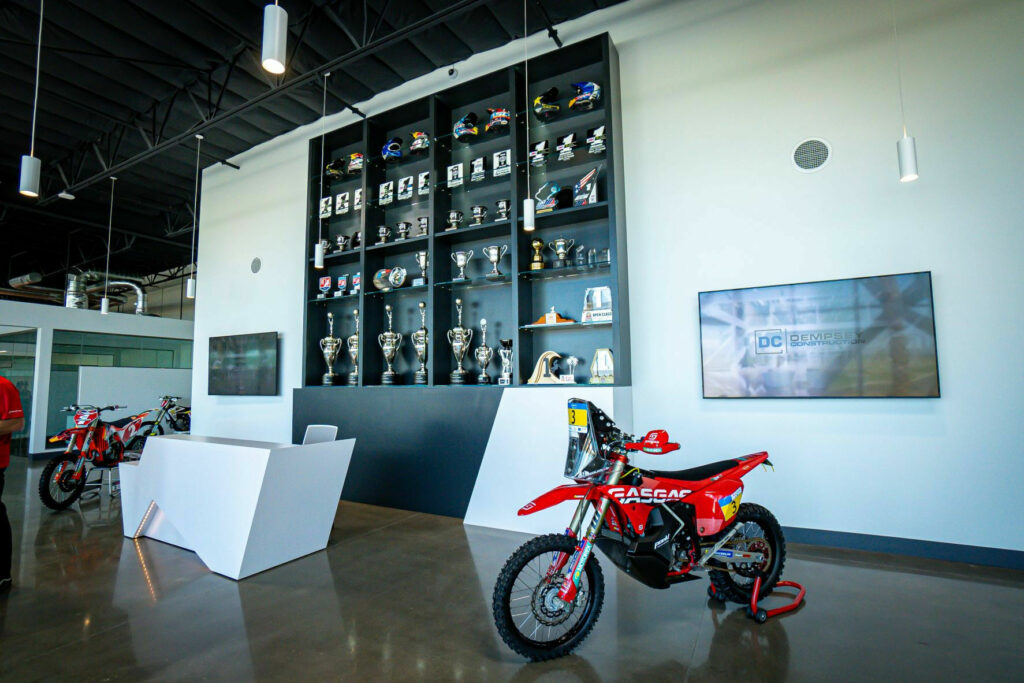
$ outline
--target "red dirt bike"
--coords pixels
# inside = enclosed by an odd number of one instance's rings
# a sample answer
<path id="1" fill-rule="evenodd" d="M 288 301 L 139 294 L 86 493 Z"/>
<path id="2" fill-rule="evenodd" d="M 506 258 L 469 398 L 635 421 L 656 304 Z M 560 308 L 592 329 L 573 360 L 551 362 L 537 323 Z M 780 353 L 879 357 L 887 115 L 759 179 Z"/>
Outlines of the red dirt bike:
<path id="1" fill-rule="evenodd" d="M 629 466 L 629 452 L 661 454 L 679 449 L 663 430 L 650 431 L 641 442 L 619 430 L 605 413 L 586 400 L 569 399 L 569 447 L 564 474 L 577 482 L 553 489 L 522 507 L 517 514 L 528 515 L 566 501 L 579 501 L 566 533 L 535 537 L 516 550 L 500 572 L 493 594 L 493 616 L 502 639 L 517 653 L 537 661 L 568 655 L 586 638 L 599 617 L 604 595 L 603 574 L 592 552 L 595 545 L 618 568 L 649 587 L 663 589 L 677 583 L 699 579 L 705 569 L 710 580 L 709 596 L 750 605 L 755 583 L 760 586 L 758 599 L 769 594 L 780 580 L 785 560 L 785 540 L 779 523 L 765 507 L 741 502 L 743 487 L 740 479 L 761 463 L 771 466 L 766 451 L 679 471 L 651 471 Z M 583 523 L 590 509 L 594 512 L 584 533 Z"/>
<path id="2" fill-rule="evenodd" d="M 50 443 L 67 442 L 67 448 L 63 453 L 51 459 L 43 469 L 39 483 L 39 494 L 43 504 L 54 510 L 64 510 L 81 496 L 85 489 L 90 470 L 86 465 L 91 462 L 92 468 L 113 468 L 124 459 L 125 447 L 138 432 L 148 411 L 141 414 L 108 422 L 100 420 L 101 413 L 126 407 L 114 405 L 104 407 L 71 405 L 62 409 L 63 413 L 74 411 L 74 426 L 48 439 Z"/>

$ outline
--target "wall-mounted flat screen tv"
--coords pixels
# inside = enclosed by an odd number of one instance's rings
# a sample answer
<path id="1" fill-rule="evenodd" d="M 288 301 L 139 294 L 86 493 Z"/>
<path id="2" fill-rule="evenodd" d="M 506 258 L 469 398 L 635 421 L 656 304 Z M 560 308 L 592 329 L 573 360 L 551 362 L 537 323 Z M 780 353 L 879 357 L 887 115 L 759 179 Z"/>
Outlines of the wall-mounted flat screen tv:
<path id="1" fill-rule="evenodd" d="M 707 292 L 699 293 L 703 391 L 704 398 L 940 397 L 933 303 L 930 271 L 901 274 Z"/>
<path id="2" fill-rule="evenodd" d="M 209 395 L 278 395 L 278 332 L 265 333 L 214 337 L 210 337 L 208 391 Z"/>

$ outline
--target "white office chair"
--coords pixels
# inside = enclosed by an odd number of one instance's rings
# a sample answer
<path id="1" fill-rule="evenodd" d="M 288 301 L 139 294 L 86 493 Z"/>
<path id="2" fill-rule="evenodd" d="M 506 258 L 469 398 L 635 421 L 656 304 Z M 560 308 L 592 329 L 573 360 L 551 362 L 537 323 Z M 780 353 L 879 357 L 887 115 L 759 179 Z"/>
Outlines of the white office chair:
<path id="1" fill-rule="evenodd" d="M 334 425 L 320 425 L 315 424 L 308 425 L 302 443 L 303 445 L 327 442 L 335 440 L 338 432 L 338 427 Z"/>

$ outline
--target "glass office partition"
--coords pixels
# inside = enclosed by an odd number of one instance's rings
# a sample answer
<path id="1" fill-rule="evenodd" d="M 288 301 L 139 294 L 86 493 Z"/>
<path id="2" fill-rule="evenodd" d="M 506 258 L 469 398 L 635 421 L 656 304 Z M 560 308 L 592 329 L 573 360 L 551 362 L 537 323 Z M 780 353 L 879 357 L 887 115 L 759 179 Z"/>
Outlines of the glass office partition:
<path id="1" fill-rule="evenodd" d="M 26 455 L 28 451 L 28 443 L 32 418 L 32 399 L 36 349 L 36 329 L 0 325 L 0 375 L 12 382 L 18 390 L 24 410 L 26 422 L 26 428 L 12 435 L 11 455 Z"/>
<path id="2" fill-rule="evenodd" d="M 53 433 L 66 427 L 69 415 L 60 412 L 60 408 L 73 403 L 77 400 L 79 368 L 83 366 L 191 369 L 193 341 L 187 340 L 54 330 L 48 408 L 47 433 Z"/>

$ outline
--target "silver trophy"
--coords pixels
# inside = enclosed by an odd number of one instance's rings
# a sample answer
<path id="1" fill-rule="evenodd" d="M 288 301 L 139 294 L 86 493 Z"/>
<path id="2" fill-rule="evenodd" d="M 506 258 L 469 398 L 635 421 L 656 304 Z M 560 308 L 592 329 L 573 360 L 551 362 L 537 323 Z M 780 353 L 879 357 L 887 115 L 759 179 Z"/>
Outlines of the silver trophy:
<path id="1" fill-rule="evenodd" d="M 474 351 L 474 355 L 478 364 L 481 366 L 481 371 L 477 379 L 477 383 L 483 385 L 490 384 L 491 380 L 487 372 L 487 368 L 493 357 L 493 350 L 486 345 L 486 339 L 487 323 L 486 319 L 481 319 L 480 323 L 481 333 L 481 344 Z"/>
<path id="2" fill-rule="evenodd" d="M 487 207 L 482 205 L 475 205 L 471 207 L 472 216 L 474 220 L 473 225 L 481 225 L 485 222 L 487 214 Z"/>
<path id="3" fill-rule="evenodd" d="M 419 385 L 427 384 L 427 369 L 425 364 L 427 359 L 429 342 L 428 331 L 425 324 L 426 318 L 426 304 L 422 301 L 418 303 L 421 319 L 421 327 L 411 335 L 411 339 L 417 358 L 421 365 L 414 375 L 413 383 Z"/>
<path id="4" fill-rule="evenodd" d="M 570 356 L 565 359 L 565 363 L 567 372 L 561 373 L 559 376 L 559 381 L 563 383 L 572 384 L 576 384 L 575 371 L 580 359 L 573 356 Z"/>
<path id="5" fill-rule="evenodd" d="M 378 342 L 382 350 L 387 367 L 387 369 L 383 372 L 381 382 L 384 385 L 392 385 L 396 383 L 397 373 L 393 372 L 392 364 L 401 346 L 403 338 L 402 334 L 394 332 L 392 324 L 393 320 L 392 306 L 389 304 L 385 306 L 385 311 L 388 318 L 388 331 L 378 334 Z"/>
<path id="6" fill-rule="evenodd" d="M 387 238 L 391 235 L 391 230 L 388 226 L 381 225 L 378 229 L 378 233 L 379 239 L 376 244 L 383 244 L 387 242 Z"/>
<path id="7" fill-rule="evenodd" d="M 511 204 L 510 199 L 501 199 L 496 202 L 498 216 L 498 220 L 507 220 L 510 214 Z"/>
<path id="8" fill-rule="evenodd" d="M 508 251 L 508 245 L 492 246 L 483 247 L 483 252 L 485 256 L 492 265 L 492 271 L 487 274 L 487 279 L 498 279 L 504 276 L 499 270 L 497 266 L 500 261 Z"/>
<path id="9" fill-rule="evenodd" d="M 348 349 L 353 368 L 349 374 L 347 381 L 349 386 L 355 386 L 358 384 L 359 372 L 358 366 L 359 348 L 359 310 L 354 308 L 353 313 L 355 321 L 355 332 L 347 338 Z"/>
<path id="10" fill-rule="evenodd" d="M 462 385 L 466 383 L 466 371 L 462 366 L 463 360 L 469 348 L 473 332 L 472 329 L 467 329 L 462 326 L 462 301 L 460 297 L 455 301 L 458 318 L 457 326 L 447 331 L 447 337 L 452 349 L 453 354 L 457 362 L 457 367 L 450 375 L 450 383 L 454 385 Z"/>
<path id="11" fill-rule="evenodd" d="M 403 241 L 407 239 L 411 229 L 412 225 L 409 221 L 402 221 L 397 224 L 397 231 L 399 236 L 395 241 Z"/>
<path id="12" fill-rule="evenodd" d="M 429 264 L 429 252 L 425 250 L 415 252 L 414 258 L 417 265 L 421 271 L 420 277 L 414 278 L 412 282 L 412 286 L 420 286 L 426 284 L 427 281 L 426 270 Z"/>
<path id="13" fill-rule="evenodd" d="M 458 210 L 450 210 L 448 214 L 448 221 L 449 225 L 444 231 L 449 231 L 456 230 L 463 219 L 463 213 Z"/>
<path id="14" fill-rule="evenodd" d="M 575 243 L 573 239 L 558 238 L 548 244 L 549 248 L 556 253 L 556 259 L 555 268 L 566 267 L 568 264 L 568 258 L 570 250 Z"/>
<path id="15" fill-rule="evenodd" d="M 513 346 L 513 339 L 499 339 L 500 346 L 498 352 L 502 364 L 501 373 L 498 380 L 498 385 L 506 386 L 511 384 L 512 376 Z"/>
<path id="16" fill-rule="evenodd" d="M 429 217 L 425 216 L 417 217 L 417 221 L 419 230 L 418 236 L 426 236 L 429 232 Z"/>
<path id="17" fill-rule="evenodd" d="M 342 339 L 338 338 L 333 335 L 333 313 L 329 312 L 327 314 L 329 329 L 328 335 L 320 340 L 319 343 L 327 368 L 327 372 L 322 376 L 322 384 L 326 386 L 333 385 L 336 375 L 333 370 L 333 366 L 336 360 L 342 345 Z"/>
<path id="18" fill-rule="evenodd" d="M 338 235 L 336 239 L 337 249 L 338 252 L 344 252 L 349 246 L 351 240 L 348 236 L 342 235 Z"/>
<path id="19" fill-rule="evenodd" d="M 451 254 L 451 258 L 459 269 L 459 275 L 453 280 L 458 281 L 466 280 L 465 269 L 473 255 L 473 250 L 467 251 L 457 251 Z"/>

